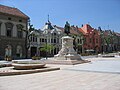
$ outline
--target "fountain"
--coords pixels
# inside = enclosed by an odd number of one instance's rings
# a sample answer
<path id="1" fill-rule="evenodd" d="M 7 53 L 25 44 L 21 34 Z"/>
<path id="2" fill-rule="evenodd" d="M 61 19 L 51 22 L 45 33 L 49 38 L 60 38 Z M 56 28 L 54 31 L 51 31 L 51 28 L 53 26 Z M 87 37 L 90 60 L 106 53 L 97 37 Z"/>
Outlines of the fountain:
<path id="1" fill-rule="evenodd" d="M 28 63 L 30 64 L 26 63 L 18 63 L 20 64 L 13 63 L 12 66 L 14 66 L 14 69 L 21 70 L 36 69 L 42 68 L 46 65 L 45 64 L 35 63 L 30 63 L 32 64 Z"/>
<path id="2" fill-rule="evenodd" d="M 11 62 L 13 62 L 12 65 L 14 68 L 15 69 L 24 70 L 33 69 L 37 69 L 42 68 L 46 65 L 43 63 L 38 62 L 40 61 L 27 60 L 21 60 L 15 61 L 17 60 L 13 61 Z"/>

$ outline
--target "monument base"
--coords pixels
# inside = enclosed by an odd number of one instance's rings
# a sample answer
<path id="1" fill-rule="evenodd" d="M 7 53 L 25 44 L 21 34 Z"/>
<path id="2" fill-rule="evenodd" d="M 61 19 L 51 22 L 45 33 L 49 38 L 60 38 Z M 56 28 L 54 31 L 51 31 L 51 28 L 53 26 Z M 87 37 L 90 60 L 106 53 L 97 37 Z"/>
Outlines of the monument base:
<path id="1" fill-rule="evenodd" d="M 53 59 L 48 60 L 50 59 L 42 61 L 41 62 L 41 63 L 48 64 L 55 64 L 68 65 L 73 65 L 87 63 L 91 61 L 86 60 L 53 60 L 55 59 L 51 60 Z"/>

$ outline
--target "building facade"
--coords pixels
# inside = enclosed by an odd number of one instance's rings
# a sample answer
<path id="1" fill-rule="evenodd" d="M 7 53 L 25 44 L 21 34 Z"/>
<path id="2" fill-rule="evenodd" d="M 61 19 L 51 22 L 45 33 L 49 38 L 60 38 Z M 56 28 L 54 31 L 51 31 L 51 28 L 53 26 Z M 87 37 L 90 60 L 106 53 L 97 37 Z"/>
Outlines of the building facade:
<path id="1" fill-rule="evenodd" d="M 92 28 L 89 24 L 86 24 L 79 28 L 78 27 L 73 25 L 71 26 L 70 27 L 70 31 L 69 36 L 73 37 L 74 39 L 73 44 L 74 48 L 79 54 L 83 54 L 84 55 L 86 53 L 92 54 L 96 54 L 100 53 L 107 52 L 119 51 L 120 49 L 120 34 L 118 33 L 114 33 L 109 31 L 105 31 L 97 29 Z M 32 36 L 31 34 L 31 40 L 29 53 L 30 57 L 37 55 L 43 57 L 45 57 L 46 56 L 46 52 L 44 51 L 40 51 L 40 48 L 42 48 L 47 44 L 51 45 L 55 47 L 54 49 L 47 52 L 47 56 L 52 56 L 53 56 L 58 53 L 58 52 L 61 48 L 61 38 L 66 35 L 63 27 L 55 26 L 57 25 L 52 25 L 50 21 L 48 20 L 47 24 L 46 22 L 43 28 L 39 30 L 34 30 L 35 34 Z"/>
<path id="2" fill-rule="evenodd" d="M 2 5 L 0 5 L 0 47 L 1 45 L 0 50 L 0 58 L 3 59 L 6 57 L 8 57 L 8 56 L 12 58 L 12 59 L 19 58 L 24 58 L 25 56 L 25 43 L 26 33 L 20 29 L 28 30 L 27 29 L 27 28 L 29 17 L 20 11 L 19 9 L 15 8 Z"/>
<path id="3" fill-rule="evenodd" d="M 120 34 L 118 33 L 113 32 L 115 31 L 107 30 L 102 31 L 104 30 L 102 30 L 100 31 L 101 35 L 101 50 L 103 53 L 108 52 L 115 52 L 120 51 L 120 42 L 119 44 Z"/>
<path id="4" fill-rule="evenodd" d="M 88 24 L 86 24 L 84 25 L 80 28 L 79 27 L 79 31 L 83 33 L 84 37 L 84 44 L 83 45 L 84 53 L 99 53 L 101 50 L 101 42 L 100 33 L 98 32 L 99 31 L 93 28 Z"/>
<path id="5" fill-rule="evenodd" d="M 58 52 L 61 48 L 61 37 L 63 36 L 63 32 L 60 27 L 56 26 L 57 25 L 52 25 L 50 21 L 48 20 L 47 24 L 46 22 L 43 28 L 38 30 L 34 30 L 34 34 L 30 36 L 30 41 L 32 42 L 30 42 L 29 57 L 32 57 L 38 55 L 36 56 L 44 57 L 46 56 L 46 52 L 45 51 L 41 51 L 41 47 L 42 48 L 46 45 L 50 45 L 54 47 L 54 49 L 51 49 L 48 53 L 47 51 L 47 56 L 53 56 L 58 53 Z"/>

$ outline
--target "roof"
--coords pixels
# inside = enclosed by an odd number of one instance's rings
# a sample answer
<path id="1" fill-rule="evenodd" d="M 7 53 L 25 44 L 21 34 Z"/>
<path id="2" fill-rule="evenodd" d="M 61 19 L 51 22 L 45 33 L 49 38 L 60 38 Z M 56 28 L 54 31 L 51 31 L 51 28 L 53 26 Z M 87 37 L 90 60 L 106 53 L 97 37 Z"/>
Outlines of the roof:
<path id="1" fill-rule="evenodd" d="M 80 34 L 80 33 L 77 27 L 71 26 L 70 30 L 70 34 L 75 34 L 76 35 Z M 64 32 L 64 28 L 62 27 L 56 26 L 55 24 L 55 27 L 59 29 L 63 32 Z"/>
<path id="2" fill-rule="evenodd" d="M 88 24 L 85 24 L 83 27 L 79 28 L 80 33 L 81 32 L 85 35 L 91 31 L 92 30 L 94 29 Z"/>
<path id="3" fill-rule="evenodd" d="M 118 33 L 116 32 L 115 34 L 120 37 L 120 33 Z"/>
<path id="4" fill-rule="evenodd" d="M 63 32 L 64 32 L 64 28 L 56 25 L 54 25 L 54 27 L 62 31 Z"/>
<path id="5" fill-rule="evenodd" d="M 77 35 L 81 32 L 79 32 L 77 27 L 71 26 L 70 31 L 71 34 L 73 34 Z"/>
<path id="6" fill-rule="evenodd" d="M 85 35 L 86 34 L 88 33 L 86 32 L 80 28 L 78 28 L 79 31 Z"/>
<path id="7" fill-rule="evenodd" d="M 27 19 L 29 19 L 29 17 L 19 10 L 19 9 L 7 6 L 1 5 L 0 3 L 0 13 L 9 14 L 10 15 L 17 16 Z"/>
<path id="8" fill-rule="evenodd" d="M 41 29 L 44 30 L 53 30 L 54 28 L 51 24 L 49 20 L 46 24 L 45 22 L 45 26 Z"/>

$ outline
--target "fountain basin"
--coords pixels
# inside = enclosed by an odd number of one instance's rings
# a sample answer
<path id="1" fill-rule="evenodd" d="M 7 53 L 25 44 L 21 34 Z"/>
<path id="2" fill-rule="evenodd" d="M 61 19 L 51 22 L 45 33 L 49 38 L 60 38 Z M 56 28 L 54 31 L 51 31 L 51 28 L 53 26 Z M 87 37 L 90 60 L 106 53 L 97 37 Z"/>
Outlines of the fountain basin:
<path id="1" fill-rule="evenodd" d="M 22 64 L 18 63 L 20 64 L 14 63 L 11 65 L 15 68 L 13 69 L 22 70 L 35 69 L 43 68 L 45 65 L 46 64 L 33 63 L 27 64 L 26 62 L 25 64 L 21 63 Z"/>

